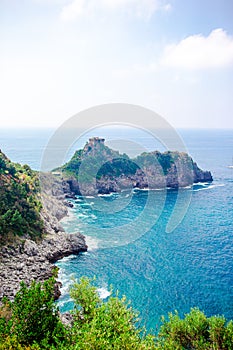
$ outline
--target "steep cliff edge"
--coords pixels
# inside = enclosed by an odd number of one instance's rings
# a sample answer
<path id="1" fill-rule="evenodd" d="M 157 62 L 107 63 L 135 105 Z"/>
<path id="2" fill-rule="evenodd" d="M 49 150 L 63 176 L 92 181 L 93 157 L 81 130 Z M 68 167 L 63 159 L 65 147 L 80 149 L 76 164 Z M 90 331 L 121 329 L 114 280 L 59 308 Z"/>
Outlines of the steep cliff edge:
<path id="1" fill-rule="evenodd" d="M 131 159 L 125 154 L 121 154 L 117 151 L 113 150 L 106 146 L 103 138 L 93 137 L 86 144 L 83 149 L 77 150 L 69 162 L 56 170 L 56 174 L 62 176 L 63 180 L 69 185 L 70 191 L 76 194 L 89 195 L 94 195 L 113 192 L 119 192 L 124 189 L 136 188 L 146 188 L 153 189 L 169 187 L 176 188 L 188 186 L 198 182 L 209 182 L 214 181 L 210 172 L 201 170 L 188 154 L 175 151 L 169 151 L 162 153 L 158 151 L 143 153 L 135 158 Z"/>
<path id="2" fill-rule="evenodd" d="M 45 280 L 53 275 L 54 266 L 53 263 L 57 260 L 65 256 L 88 250 L 85 241 L 84 236 L 78 233 L 69 235 L 64 232 L 58 220 L 67 215 L 67 207 L 68 203 L 65 200 L 64 192 L 60 190 L 60 183 L 49 174 L 43 174 L 44 191 L 44 195 L 41 196 L 38 173 L 32 170 L 26 165 L 22 166 L 19 164 L 12 163 L 0 150 L 0 200 L 1 204 L 0 209 L 0 301 L 4 295 L 12 300 L 19 287 L 21 281 L 25 281 L 28 286 L 34 280 Z M 58 287 L 56 291 L 56 296 L 60 295 Z"/>

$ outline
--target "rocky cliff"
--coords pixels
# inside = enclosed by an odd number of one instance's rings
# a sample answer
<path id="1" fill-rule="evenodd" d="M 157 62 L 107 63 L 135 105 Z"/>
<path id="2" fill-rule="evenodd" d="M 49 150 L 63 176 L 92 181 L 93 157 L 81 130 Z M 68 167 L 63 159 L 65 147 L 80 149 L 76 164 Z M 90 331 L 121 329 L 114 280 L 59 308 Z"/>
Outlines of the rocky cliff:
<path id="1" fill-rule="evenodd" d="M 142 154 L 132 160 L 126 155 L 111 149 L 104 144 L 104 140 L 96 137 L 89 140 L 83 149 L 76 151 L 74 155 L 70 161 L 56 171 L 64 180 L 69 186 L 70 191 L 76 194 L 89 195 L 94 195 L 113 192 L 119 192 L 124 189 L 136 188 L 145 188 L 154 189 L 167 187 L 172 188 L 186 187 L 198 182 L 211 182 L 213 179 L 210 172 L 201 170 L 188 154 L 174 151 L 170 151 L 162 153 L 157 151 Z"/>
<path id="2" fill-rule="evenodd" d="M 66 256 L 73 254 L 78 254 L 83 251 L 87 250 L 84 237 L 80 234 L 76 234 L 68 235 L 61 232 L 47 234 L 46 237 L 39 243 L 35 242 L 30 239 L 19 239 L 13 243 L 5 245 L 1 247 L 0 270 L 0 301 L 4 295 L 11 299 L 13 299 L 20 286 L 20 282 L 23 281 L 29 286 L 33 280 L 42 281 L 52 277 L 55 267 L 53 263 Z M 56 288 L 55 294 L 55 298 L 59 297 L 59 288 Z M 57 287 L 61 284 L 58 282 Z"/>
<path id="3" fill-rule="evenodd" d="M 41 174 L 41 182 L 43 185 L 43 191 L 39 187 L 38 173 L 34 172 L 27 166 L 12 163 L 1 151 L 0 154 L 0 200 L 1 204 L 0 213 L 0 302 L 3 296 L 13 299 L 20 285 L 20 281 L 24 281 L 28 285 L 34 280 L 45 280 L 53 275 L 54 267 L 53 263 L 59 259 L 72 254 L 78 254 L 83 251 L 87 250 L 84 236 L 78 233 L 70 234 L 66 234 L 61 226 L 60 221 L 67 213 L 67 208 L 70 204 L 66 201 L 64 192 L 65 188 L 58 180 L 50 174 Z M 59 297 L 59 282 L 56 287 L 55 296 Z M 65 182 L 64 186 L 68 186 Z"/>

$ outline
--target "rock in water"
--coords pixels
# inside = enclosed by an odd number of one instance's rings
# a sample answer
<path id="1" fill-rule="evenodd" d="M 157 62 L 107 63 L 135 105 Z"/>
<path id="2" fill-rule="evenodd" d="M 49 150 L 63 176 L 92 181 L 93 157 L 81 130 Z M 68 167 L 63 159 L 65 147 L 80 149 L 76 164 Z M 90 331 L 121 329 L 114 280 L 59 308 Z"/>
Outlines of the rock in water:
<path id="1" fill-rule="evenodd" d="M 76 151 L 70 161 L 60 168 L 56 169 L 56 173 L 60 174 L 64 181 L 69 187 L 69 193 L 74 194 L 91 195 L 106 194 L 136 187 L 141 188 L 158 189 L 167 187 L 176 188 L 188 186 L 198 182 L 211 182 L 213 179 L 210 172 L 201 170 L 187 153 L 173 151 L 169 151 L 162 153 L 158 151 L 150 152 L 145 152 L 131 160 L 125 153 L 123 155 L 116 151 L 111 149 L 104 144 L 104 139 L 95 137 L 88 141 L 83 149 Z"/>

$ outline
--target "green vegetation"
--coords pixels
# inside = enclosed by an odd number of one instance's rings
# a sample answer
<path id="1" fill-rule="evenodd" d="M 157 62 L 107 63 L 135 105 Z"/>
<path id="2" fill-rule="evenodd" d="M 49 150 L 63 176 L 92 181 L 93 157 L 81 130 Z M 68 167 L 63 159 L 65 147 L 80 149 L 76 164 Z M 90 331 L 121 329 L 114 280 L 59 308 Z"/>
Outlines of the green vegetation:
<path id="1" fill-rule="evenodd" d="M 28 234 L 33 238 L 41 236 L 43 229 L 43 224 L 39 213 L 42 207 L 39 198 L 39 180 L 36 172 L 31 170 L 28 165 L 20 166 L 22 165 L 13 163 L 0 151 L 0 196 L 1 200 L 0 213 L 0 243 L 12 235 L 16 235 L 20 236 L 24 234 Z"/>
<path id="2" fill-rule="evenodd" d="M 191 159 L 187 154 L 183 153 L 169 151 L 162 153 L 158 151 L 152 152 L 145 152 L 133 159 L 131 159 L 125 154 L 122 155 L 118 152 L 111 149 L 102 143 L 94 145 L 90 145 L 87 143 L 85 147 L 75 152 L 71 160 L 61 167 L 62 168 L 54 169 L 61 171 L 69 176 L 73 176 L 80 181 L 87 182 L 92 182 L 95 178 L 98 180 L 105 176 L 110 178 L 119 177 L 123 175 L 129 176 L 134 175 L 139 168 L 144 169 L 153 166 L 160 165 L 162 169 L 163 174 L 167 175 L 168 171 L 177 160 L 181 160 L 183 162 L 192 164 Z"/>
<path id="3" fill-rule="evenodd" d="M 95 287 L 91 285 L 90 281 L 86 278 L 82 278 L 79 283 L 75 282 L 71 289 L 71 295 L 75 303 L 75 307 L 73 313 L 73 325 L 64 327 L 59 318 L 58 310 L 53 301 L 53 280 L 51 279 L 43 284 L 39 283 L 34 283 L 28 289 L 23 282 L 13 302 L 5 300 L 0 312 L 0 349 L 74 349 L 101 349 L 105 350 L 112 349 L 154 349 L 153 336 L 143 336 L 135 325 L 137 319 L 136 315 L 127 303 L 125 298 L 111 297 L 105 304 L 99 297 Z"/>
<path id="4" fill-rule="evenodd" d="M 139 168 L 137 164 L 128 158 L 116 158 L 111 161 L 109 161 L 102 165 L 97 174 L 97 179 L 99 179 L 103 176 L 114 177 L 119 177 L 122 175 L 127 175 L 125 176 L 133 175 L 135 174 L 138 168 Z"/>
<path id="5" fill-rule="evenodd" d="M 166 176 L 173 165 L 176 165 L 176 162 L 180 161 L 181 163 L 186 165 L 186 167 L 192 171 L 193 166 L 193 162 L 191 158 L 192 157 L 189 157 L 187 153 L 180 152 L 174 151 L 169 151 L 162 153 L 158 151 L 153 151 L 155 152 L 145 152 L 140 155 L 136 157 L 135 161 L 140 167 L 141 168 L 145 168 L 149 167 L 154 164 L 158 164 L 161 166 L 163 174 Z"/>
<path id="6" fill-rule="evenodd" d="M 13 302 L 5 300 L 0 310 L 0 350 L 10 349 L 15 350 L 47 349 L 70 350 L 87 350 L 91 349 L 102 350 L 114 349 L 119 350 L 125 349 L 142 350 L 216 350 L 233 350 L 233 322 L 226 323 L 225 317 L 213 317 L 207 318 L 199 309 L 193 309 L 182 320 L 177 313 L 170 314 L 168 320 L 163 319 L 163 323 L 157 336 L 146 335 L 145 331 L 136 327 L 138 316 L 127 302 L 125 297 L 110 297 L 105 303 L 100 299 L 95 288 L 87 278 L 81 278 L 79 283 L 75 282 L 71 289 L 71 296 L 74 300 L 73 321 L 71 325 L 65 326 L 61 323 L 58 310 L 53 301 L 53 278 L 43 284 L 34 282 L 29 289 L 23 283 Z"/>
<path id="7" fill-rule="evenodd" d="M 11 302 L 6 299 L 3 300 L 3 305 L 0 312 L 0 338 L 2 339 L 0 342 L 0 349 L 48 349 L 52 348 L 56 349 L 56 344 L 61 345 L 66 336 L 65 329 L 58 316 L 58 310 L 55 305 L 53 300 L 54 284 L 54 279 L 50 279 L 43 284 L 33 282 L 29 289 L 22 281 L 20 291 L 17 293 L 13 302 Z"/>
<path id="8" fill-rule="evenodd" d="M 169 151 L 162 153 L 158 151 L 150 152 L 145 152 L 135 158 L 131 159 L 124 153 L 124 155 L 108 147 L 102 142 L 87 142 L 83 149 L 76 151 L 71 160 L 56 170 L 62 171 L 65 176 L 77 178 L 76 180 L 86 183 L 92 183 L 96 180 L 106 177 L 113 179 L 123 175 L 128 176 L 134 176 L 139 168 L 143 171 L 160 166 L 161 174 L 166 176 L 173 167 L 180 166 L 184 166 L 184 169 L 190 169 L 191 174 L 193 167 L 193 160 L 185 153 L 174 151 Z"/>
<path id="9" fill-rule="evenodd" d="M 177 312 L 174 314 L 169 314 L 169 319 L 167 322 L 163 317 L 163 324 L 161 327 L 158 337 L 158 350 L 162 349 L 171 350 L 177 349 L 178 350 L 188 349 L 207 350 L 233 350 L 233 323 L 231 320 L 228 324 L 223 316 L 214 316 L 207 318 L 203 312 L 196 308 L 193 308 L 190 313 L 186 315 L 184 319 L 180 318 Z"/>
<path id="10" fill-rule="evenodd" d="M 113 150 L 101 143 L 93 148 L 87 144 L 85 149 L 76 151 L 71 160 L 61 167 L 54 170 L 60 170 L 64 173 L 68 175 L 75 176 L 79 181 L 86 182 L 93 182 L 94 179 L 99 179 L 104 176 L 113 177 L 118 177 L 123 174 L 127 175 L 131 175 L 135 174 L 138 167 L 126 154 L 120 155 L 119 152 Z"/>

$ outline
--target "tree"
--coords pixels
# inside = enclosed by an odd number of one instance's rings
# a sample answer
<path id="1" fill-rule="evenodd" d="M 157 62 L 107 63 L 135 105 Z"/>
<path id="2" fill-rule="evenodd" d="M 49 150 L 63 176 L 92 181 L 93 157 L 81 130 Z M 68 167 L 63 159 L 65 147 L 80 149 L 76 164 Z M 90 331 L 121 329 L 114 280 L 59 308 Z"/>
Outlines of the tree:
<path id="1" fill-rule="evenodd" d="M 1 317 L 1 334 L 6 340 L 8 335 L 14 338 L 22 345 L 31 345 L 34 343 L 41 345 L 45 348 L 51 348 L 52 345 L 59 341 L 60 343 L 65 337 L 65 330 L 58 316 L 58 310 L 54 303 L 54 280 L 53 278 L 43 283 L 33 281 L 30 287 L 27 287 L 25 283 L 21 281 L 21 288 L 16 294 L 13 302 L 9 302 L 7 299 L 3 300 L 5 309 L 8 309 L 8 316 L 10 313 L 10 317 L 7 321 L 7 317 Z"/>
<path id="2" fill-rule="evenodd" d="M 73 313 L 74 317 L 73 335 L 75 343 L 74 349 L 106 349 L 104 350 L 113 349 L 117 350 L 128 349 L 148 349 L 152 350 L 155 349 L 154 341 L 152 336 L 145 336 L 143 330 L 137 329 L 136 325 L 137 319 L 137 315 L 132 309 L 124 296 L 121 300 L 118 296 L 109 298 L 105 303 L 99 297 L 96 288 L 92 286 L 89 279 L 85 278 L 81 278 L 79 283 L 75 282 L 71 289 L 71 296 L 74 300 L 75 304 L 75 308 Z"/>

